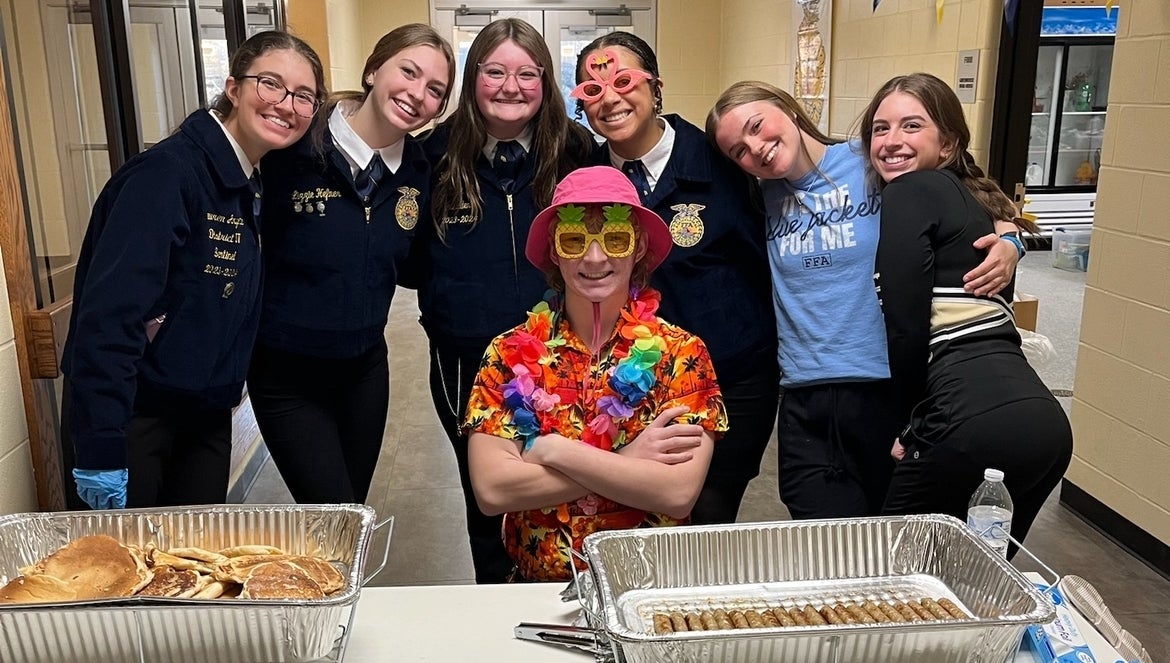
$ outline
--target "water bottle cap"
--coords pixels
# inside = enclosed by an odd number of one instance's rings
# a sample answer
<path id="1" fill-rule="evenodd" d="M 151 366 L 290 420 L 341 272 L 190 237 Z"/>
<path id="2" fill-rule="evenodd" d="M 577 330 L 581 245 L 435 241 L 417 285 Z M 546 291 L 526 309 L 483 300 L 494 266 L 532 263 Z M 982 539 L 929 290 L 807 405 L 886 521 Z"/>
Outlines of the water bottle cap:
<path id="1" fill-rule="evenodd" d="M 991 468 L 986 468 L 984 474 L 984 478 L 986 481 L 997 482 L 1002 482 L 1004 478 L 1004 472 L 1000 470 Z"/>

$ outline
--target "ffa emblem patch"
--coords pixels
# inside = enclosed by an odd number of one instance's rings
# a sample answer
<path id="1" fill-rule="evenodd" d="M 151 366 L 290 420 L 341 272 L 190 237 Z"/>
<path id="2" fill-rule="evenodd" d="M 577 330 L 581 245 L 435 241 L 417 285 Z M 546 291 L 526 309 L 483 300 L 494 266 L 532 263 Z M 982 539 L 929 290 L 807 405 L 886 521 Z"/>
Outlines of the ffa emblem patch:
<path id="1" fill-rule="evenodd" d="M 411 187 L 401 187 L 397 190 L 401 195 L 395 206 L 395 217 L 399 226 L 403 229 L 408 231 L 414 229 L 417 224 L 419 217 L 419 207 L 416 197 L 419 195 L 420 191 Z"/>
<path id="2" fill-rule="evenodd" d="M 707 207 L 701 204 L 678 204 L 671 207 L 676 213 L 669 225 L 670 234 L 675 245 L 686 248 L 693 247 L 702 239 L 704 232 L 704 224 L 698 213 Z"/>

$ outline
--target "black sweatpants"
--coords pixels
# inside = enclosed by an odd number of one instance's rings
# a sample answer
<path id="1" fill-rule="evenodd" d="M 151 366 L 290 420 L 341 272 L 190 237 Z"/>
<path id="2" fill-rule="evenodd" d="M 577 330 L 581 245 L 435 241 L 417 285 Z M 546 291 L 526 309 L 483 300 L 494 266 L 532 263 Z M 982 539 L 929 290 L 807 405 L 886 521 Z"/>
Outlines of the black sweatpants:
<path id="1" fill-rule="evenodd" d="M 872 516 L 879 513 L 886 495 L 893 466 L 890 451 L 898 430 L 890 399 L 890 381 L 833 383 L 786 389 L 781 400 L 777 428 L 779 451 L 779 488 L 781 498 L 794 519 Z"/>
<path id="2" fill-rule="evenodd" d="M 430 339 L 430 389 L 435 409 L 444 431 L 455 453 L 463 492 L 470 549 L 477 583 L 507 583 L 515 565 L 503 546 L 502 535 L 503 516 L 487 516 L 479 509 L 471 483 L 468 459 L 468 436 L 460 430 L 470 395 L 481 361 L 490 341 L 479 343 L 448 343 Z"/>
<path id="3" fill-rule="evenodd" d="M 728 415 L 729 430 L 715 443 L 710 467 L 702 489 L 692 511 L 692 522 L 697 525 L 735 523 L 747 484 L 759 474 L 759 469 L 776 421 L 779 398 L 779 371 L 774 348 L 768 348 L 750 362 L 754 370 L 738 379 L 726 380 L 720 375 L 719 385 Z"/>
<path id="4" fill-rule="evenodd" d="M 259 345 L 255 349 L 248 379 L 249 396 L 265 443 L 293 497 L 299 503 L 362 503 L 366 501 L 383 440 L 389 399 L 389 370 L 387 348 L 384 340 L 359 356 L 345 359 L 314 357 L 285 352 Z"/>
<path id="5" fill-rule="evenodd" d="M 231 408 L 209 409 L 177 408 L 173 410 L 147 413 L 135 412 L 127 428 L 128 469 L 127 508 L 178 506 L 205 504 L 221 504 L 226 502 L 231 460 Z"/>
<path id="6" fill-rule="evenodd" d="M 897 465 L 883 511 L 888 514 L 945 513 L 965 521 L 970 498 L 983 479 L 985 468 L 1002 469 L 1014 508 L 1010 534 L 1022 542 L 1044 502 L 1058 484 L 1070 462 L 1072 453 L 1072 430 L 1062 407 L 1018 352 L 992 354 L 954 364 L 941 371 L 932 370 L 928 398 L 915 409 L 912 431 L 903 442 L 908 449 L 904 460 Z"/>

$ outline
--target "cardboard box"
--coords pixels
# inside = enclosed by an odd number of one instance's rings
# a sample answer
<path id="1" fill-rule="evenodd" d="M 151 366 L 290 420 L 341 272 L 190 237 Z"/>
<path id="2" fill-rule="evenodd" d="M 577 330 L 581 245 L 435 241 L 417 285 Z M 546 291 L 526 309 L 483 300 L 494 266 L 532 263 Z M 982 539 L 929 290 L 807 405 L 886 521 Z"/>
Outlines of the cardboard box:
<path id="1" fill-rule="evenodd" d="M 1036 331 L 1038 311 L 1038 298 L 1032 295 L 1020 292 L 1016 292 L 1014 296 L 1013 307 L 1016 327 L 1032 331 Z"/>

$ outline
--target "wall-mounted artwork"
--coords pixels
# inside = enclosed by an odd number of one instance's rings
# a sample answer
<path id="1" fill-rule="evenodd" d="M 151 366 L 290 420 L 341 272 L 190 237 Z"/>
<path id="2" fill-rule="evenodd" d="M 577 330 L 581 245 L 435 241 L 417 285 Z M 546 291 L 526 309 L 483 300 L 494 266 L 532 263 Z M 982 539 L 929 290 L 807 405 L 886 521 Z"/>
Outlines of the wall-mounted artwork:
<path id="1" fill-rule="evenodd" d="M 823 132 L 828 134 L 829 112 L 828 103 L 829 89 L 832 7 L 831 0 L 795 0 L 795 10 L 792 23 L 797 26 L 794 42 L 794 61 L 793 95 Z"/>

